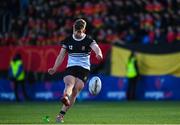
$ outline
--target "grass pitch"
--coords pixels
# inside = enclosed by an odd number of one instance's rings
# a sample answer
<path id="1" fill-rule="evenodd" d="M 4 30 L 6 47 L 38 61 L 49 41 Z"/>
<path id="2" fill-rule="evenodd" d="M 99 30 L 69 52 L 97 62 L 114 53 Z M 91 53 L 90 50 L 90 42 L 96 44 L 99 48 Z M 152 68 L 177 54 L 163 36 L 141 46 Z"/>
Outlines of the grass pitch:
<path id="1" fill-rule="evenodd" d="M 66 115 L 64 120 L 66 121 L 62 124 L 180 124 L 180 102 L 171 102 L 167 101 L 159 102 L 150 102 L 145 102 L 80 102 L 75 104 L 72 108 Z M 24 102 L 20 103 L 8 102 L 0 102 L 0 124 L 27 124 L 44 124 L 43 117 L 48 116 L 50 117 L 50 124 L 55 124 L 55 118 L 60 108 L 60 104 L 57 102 Z"/>

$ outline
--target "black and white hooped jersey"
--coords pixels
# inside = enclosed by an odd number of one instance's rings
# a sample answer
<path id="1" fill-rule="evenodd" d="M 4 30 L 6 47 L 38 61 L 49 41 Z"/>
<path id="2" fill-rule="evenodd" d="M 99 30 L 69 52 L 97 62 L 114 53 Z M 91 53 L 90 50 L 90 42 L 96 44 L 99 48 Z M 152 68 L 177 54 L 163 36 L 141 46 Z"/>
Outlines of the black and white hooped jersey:
<path id="1" fill-rule="evenodd" d="M 65 48 L 68 53 L 68 60 L 67 67 L 76 66 L 80 66 L 86 69 L 90 70 L 90 55 L 91 49 L 90 44 L 94 42 L 96 44 L 95 40 L 94 40 L 85 34 L 84 35 L 81 39 L 76 39 L 73 34 L 72 36 L 68 37 L 63 41 L 61 43 L 62 47 Z"/>

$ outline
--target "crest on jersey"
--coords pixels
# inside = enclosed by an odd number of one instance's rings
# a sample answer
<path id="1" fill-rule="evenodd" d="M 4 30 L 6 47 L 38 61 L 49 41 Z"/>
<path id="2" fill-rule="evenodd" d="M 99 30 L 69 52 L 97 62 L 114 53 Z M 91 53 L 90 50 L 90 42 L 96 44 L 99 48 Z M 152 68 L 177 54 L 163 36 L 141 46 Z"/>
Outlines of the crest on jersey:
<path id="1" fill-rule="evenodd" d="M 69 45 L 69 49 L 72 50 L 73 48 L 73 46 L 71 45 Z"/>
<path id="2" fill-rule="evenodd" d="M 82 51 L 86 50 L 85 49 L 85 46 L 82 46 Z"/>

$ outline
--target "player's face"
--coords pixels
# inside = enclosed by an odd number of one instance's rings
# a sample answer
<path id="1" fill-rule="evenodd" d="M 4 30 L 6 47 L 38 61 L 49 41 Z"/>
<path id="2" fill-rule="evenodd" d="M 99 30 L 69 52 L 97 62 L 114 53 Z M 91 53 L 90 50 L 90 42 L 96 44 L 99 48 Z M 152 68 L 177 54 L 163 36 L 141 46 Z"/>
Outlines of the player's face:
<path id="1" fill-rule="evenodd" d="M 79 31 L 74 31 L 74 34 L 77 38 L 81 38 L 82 37 L 84 32 L 86 31 L 84 30 L 77 30 Z"/>

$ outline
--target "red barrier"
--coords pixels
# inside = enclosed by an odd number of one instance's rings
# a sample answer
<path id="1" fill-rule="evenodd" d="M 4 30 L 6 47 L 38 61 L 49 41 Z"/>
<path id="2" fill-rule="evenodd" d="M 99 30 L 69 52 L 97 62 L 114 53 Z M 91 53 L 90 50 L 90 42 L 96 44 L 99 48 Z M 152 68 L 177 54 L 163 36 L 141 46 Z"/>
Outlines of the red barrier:
<path id="1" fill-rule="evenodd" d="M 10 61 L 16 53 L 21 53 L 24 64 L 25 70 L 28 71 L 47 72 L 48 67 L 52 67 L 58 54 L 60 50 L 60 46 L 25 46 L 17 47 L 11 46 L 9 47 L 0 47 L 0 70 L 7 70 L 9 66 Z M 106 44 L 100 44 L 100 48 L 102 49 L 103 55 L 105 57 L 103 61 L 105 60 L 106 56 L 109 51 L 111 47 L 110 45 Z M 99 63 L 95 56 L 94 52 L 92 52 L 91 61 L 92 64 L 97 64 Z M 60 66 L 58 71 L 62 71 L 65 69 L 67 62 L 67 57 L 66 55 L 65 60 L 61 66 Z"/>

